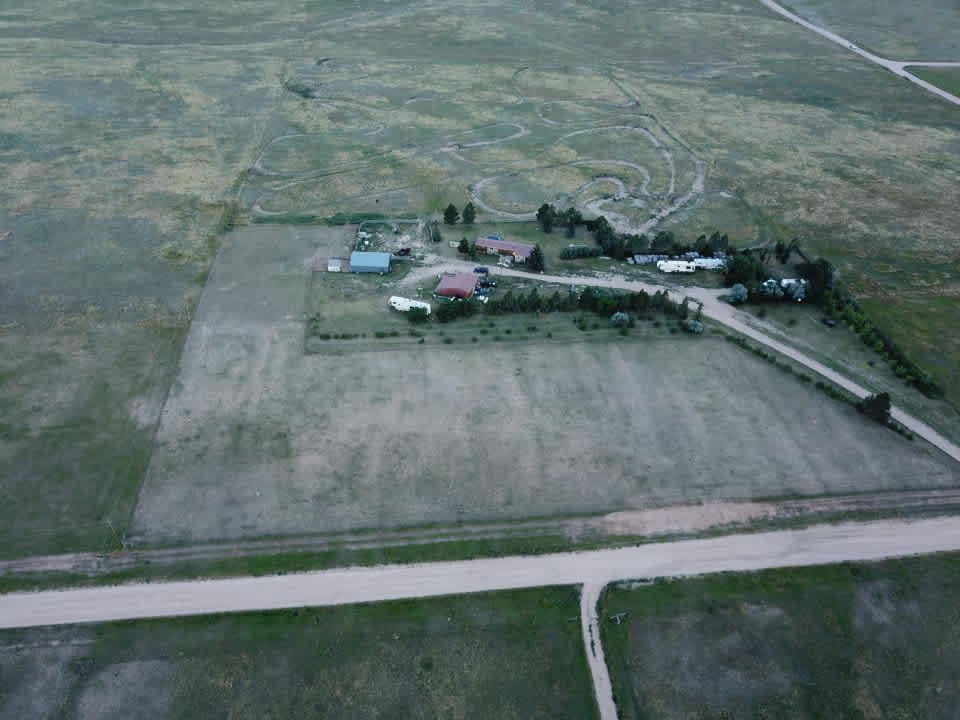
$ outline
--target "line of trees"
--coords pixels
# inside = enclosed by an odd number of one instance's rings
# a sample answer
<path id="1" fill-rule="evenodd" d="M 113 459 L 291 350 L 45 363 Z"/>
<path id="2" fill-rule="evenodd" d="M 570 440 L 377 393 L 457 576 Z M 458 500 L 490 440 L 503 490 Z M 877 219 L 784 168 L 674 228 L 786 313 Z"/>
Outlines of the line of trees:
<path id="1" fill-rule="evenodd" d="M 461 218 L 460 210 L 451 202 L 445 209 L 443 215 L 445 224 L 450 225 L 455 225 Z M 463 208 L 462 219 L 463 224 L 468 225 L 473 225 L 476 217 L 476 209 L 472 202 L 468 202 Z"/>

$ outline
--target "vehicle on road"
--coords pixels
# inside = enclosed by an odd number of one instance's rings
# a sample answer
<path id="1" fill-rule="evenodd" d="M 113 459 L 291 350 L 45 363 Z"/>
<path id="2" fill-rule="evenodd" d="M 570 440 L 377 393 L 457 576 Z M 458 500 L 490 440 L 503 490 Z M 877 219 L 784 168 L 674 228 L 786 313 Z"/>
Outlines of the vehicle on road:
<path id="1" fill-rule="evenodd" d="M 484 266 L 479 266 L 474 268 L 473 272 L 479 274 L 489 274 L 489 268 Z"/>

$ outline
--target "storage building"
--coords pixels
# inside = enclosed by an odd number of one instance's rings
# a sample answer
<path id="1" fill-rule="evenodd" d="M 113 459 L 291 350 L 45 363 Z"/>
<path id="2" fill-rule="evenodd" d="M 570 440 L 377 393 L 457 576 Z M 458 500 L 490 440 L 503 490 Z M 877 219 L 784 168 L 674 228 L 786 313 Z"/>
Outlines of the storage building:
<path id="1" fill-rule="evenodd" d="M 355 273 L 378 273 L 383 274 L 389 272 L 391 255 L 383 252 L 369 252 L 355 251 L 351 253 L 350 262 L 350 270 Z"/>
<path id="2" fill-rule="evenodd" d="M 472 273 L 462 273 L 451 276 L 445 276 L 435 290 L 435 295 L 464 299 L 472 297 L 477 287 L 479 280 L 478 276 Z"/>
<path id="3" fill-rule="evenodd" d="M 489 254 L 508 255 L 519 261 L 526 261 L 530 256 L 535 246 L 526 243 L 522 243 L 504 240 L 498 236 L 487 236 L 477 239 L 476 244 L 477 248 L 485 251 Z"/>

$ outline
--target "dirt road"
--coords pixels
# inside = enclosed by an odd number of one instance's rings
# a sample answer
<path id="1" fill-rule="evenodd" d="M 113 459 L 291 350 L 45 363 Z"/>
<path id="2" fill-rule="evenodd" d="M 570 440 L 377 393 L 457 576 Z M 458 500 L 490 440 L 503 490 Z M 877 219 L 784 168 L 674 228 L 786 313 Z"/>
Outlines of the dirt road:
<path id="1" fill-rule="evenodd" d="M 814 24 L 793 13 L 772 0 L 759 0 L 762 4 L 778 14 L 859 55 L 869 61 L 881 66 L 897 75 L 954 104 L 960 106 L 960 98 L 942 89 L 911 74 L 906 68 L 910 66 L 937 67 L 960 67 L 960 62 L 929 62 L 895 61 L 883 58 L 859 47 L 842 36 Z"/>
<path id="2" fill-rule="evenodd" d="M 451 562 L 339 569 L 312 573 L 205 581 L 125 585 L 73 590 L 0 595 L 0 628 L 9 628 L 313 606 L 346 604 L 565 584 L 602 585 L 621 579 L 695 574 L 876 559 L 960 549 L 960 517 L 907 522 L 893 521 L 816 526 L 800 530 L 738 535 L 597 551 Z"/>

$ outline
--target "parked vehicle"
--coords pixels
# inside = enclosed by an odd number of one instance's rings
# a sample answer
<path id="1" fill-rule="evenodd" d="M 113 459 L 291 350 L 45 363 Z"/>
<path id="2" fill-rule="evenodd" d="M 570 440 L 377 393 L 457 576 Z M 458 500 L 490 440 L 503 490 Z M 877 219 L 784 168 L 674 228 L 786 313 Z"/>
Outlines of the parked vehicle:
<path id="1" fill-rule="evenodd" d="M 411 253 L 411 248 L 409 247 L 403 247 L 405 248 L 400 248 L 395 254 L 398 256 L 409 256 Z"/>
<path id="2" fill-rule="evenodd" d="M 481 280 L 479 284 L 481 287 L 488 288 L 492 288 L 497 286 L 497 283 L 495 281 L 487 280 Z"/>
<path id="3" fill-rule="evenodd" d="M 474 268 L 473 272 L 479 274 L 489 274 L 489 268 L 484 266 L 479 266 Z"/>

